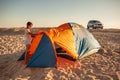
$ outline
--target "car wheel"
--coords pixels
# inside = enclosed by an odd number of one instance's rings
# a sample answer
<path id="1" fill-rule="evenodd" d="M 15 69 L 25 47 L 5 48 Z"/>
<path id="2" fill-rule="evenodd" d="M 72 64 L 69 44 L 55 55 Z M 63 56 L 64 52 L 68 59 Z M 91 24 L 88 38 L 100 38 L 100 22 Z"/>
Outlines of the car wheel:
<path id="1" fill-rule="evenodd" d="M 89 26 L 86 28 L 89 29 Z"/>

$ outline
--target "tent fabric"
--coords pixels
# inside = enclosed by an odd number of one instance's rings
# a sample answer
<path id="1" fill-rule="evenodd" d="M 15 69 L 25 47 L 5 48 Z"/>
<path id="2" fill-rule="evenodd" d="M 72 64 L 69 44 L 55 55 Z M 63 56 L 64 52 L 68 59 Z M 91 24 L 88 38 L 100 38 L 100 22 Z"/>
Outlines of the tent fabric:
<path id="1" fill-rule="evenodd" d="M 76 23 L 70 23 L 72 22 L 63 24 L 56 28 L 54 28 L 47 30 L 40 30 L 37 32 L 35 33 L 37 34 L 33 39 L 27 54 L 25 57 L 25 53 L 18 59 L 21 60 L 26 59 L 28 61 L 27 66 L 30 67 L 55 67 L 57 64 L 57 58 L 56 45 L 57 45 L 61 48 L 70 56 L 74 59 L 80 59 L 93 53 L 97 52 L 101 46 L 100 45 L 96 39 L 94 37 L 87 29 L 80 25 Z"/>
<path id="2" fill-rule="evenodd" d="M 74 37 L 75 39 L 77 52 L 79 56 L 79 58 L 83 55 L 88 53 L 86 52 L 88 52 L 94 49 L 99 49 L 101 47 L 98 42 L 94 37 L 88 30 L 83 27 L 82 27 L 78 24 L 74 23 L 70 23 L 70 27 L 71 26 L 74 33 Z"/>
<path id="3" fill-rule="evenodd" d="M 68 55 L 70 55 L 75 59 L 79 58 L 78 57 L 78 55 L 76 51 L 76 45 L 75 47 L 76 44 L 73 37 L 74 37 L 73 33 L 69 25 L 70 24 L 64 24 L 60 26 L 56 29 L 52 29 L 45 34 L 47 34 L 50 36 L 54 42 L 56 44 L 62 48 L 68 53 L 70 54 Z M 50 35 L 48 34 L 51 34 L 52 32 L 52 35 Z"/>
<path id="4" fill-rule="evenodd" d="M 47 35 L 45 34 L 44 34 L 36 50 L 34 54 L 31 58 L 31 59 L 27 66 L 30 67 L 55 67 L 56 65 L 56 57 L 54 53 L 54 49 L 52 45 L 51 41 Z"/>

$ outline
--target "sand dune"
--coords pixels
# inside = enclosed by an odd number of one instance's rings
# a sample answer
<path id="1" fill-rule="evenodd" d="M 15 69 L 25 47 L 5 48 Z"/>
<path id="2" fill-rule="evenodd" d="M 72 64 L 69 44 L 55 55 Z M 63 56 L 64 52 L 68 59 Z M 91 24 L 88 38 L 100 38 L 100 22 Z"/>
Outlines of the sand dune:
<path id="1" fill-rule="evenodd" d="M 25 50 L 25 46 L 23 43 L 23 39 L 24 39 L 22 30 L 12 31 L 14 30 L 8 30 L 6 31 L 0 30 L 0 80 L 120 80 L 120 30 L 118 29 L 107 29 L 103 30 L 90 30 L 96 38 L 100 43 L 102 47 L 98 52 L 75 62 L 74 66 L 65 66 L 67 67 L 60 66 L 57 68 L 26 68 L 24 61 L 16 61 Z"/>

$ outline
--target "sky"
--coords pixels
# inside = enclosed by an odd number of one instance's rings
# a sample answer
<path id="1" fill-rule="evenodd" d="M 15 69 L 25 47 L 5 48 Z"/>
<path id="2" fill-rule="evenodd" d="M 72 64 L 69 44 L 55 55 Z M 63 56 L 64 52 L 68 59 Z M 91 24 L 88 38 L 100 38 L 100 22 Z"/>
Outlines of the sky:
<path id="1" fill-rule="evenodd" d="M 120 0 L 0 0 L 0 27 L 24 27 L 26 26 L 26 22 L 30 21 L 33 22 L 35 28 L 36 27 L 55 27 L 67 22 L 75 22 L 79 24 L 81 24 L 86 27 L 89 20 L 100 20 L 106 28 L 120 28 Z"/>

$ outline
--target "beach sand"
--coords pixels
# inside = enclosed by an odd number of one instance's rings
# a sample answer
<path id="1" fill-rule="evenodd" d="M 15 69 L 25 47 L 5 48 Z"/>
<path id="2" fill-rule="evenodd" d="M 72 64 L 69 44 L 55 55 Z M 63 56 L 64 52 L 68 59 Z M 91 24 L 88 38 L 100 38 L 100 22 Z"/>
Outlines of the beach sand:
<path id="1" fill-rule="evenodd" d="M 97 53 L 91 55 L 77 61 L 73 63 L 75 65 L 73 66 L 64 66 L 66 67 L 60 66 L 56 68 L 26 68 L 26 65 L 24 61 L 17 61 L 17 60 L 25 50 L 25 46 L 23 43 L 24 37 L 23 30 L 21 29 L 0 29 L 0 80 L 120 80 L 120 29 L 113 29 L 95 30 L 90 30 L 90 33 L 91 31 L 97 40 L 98 40 L 102 47 Z"/>

